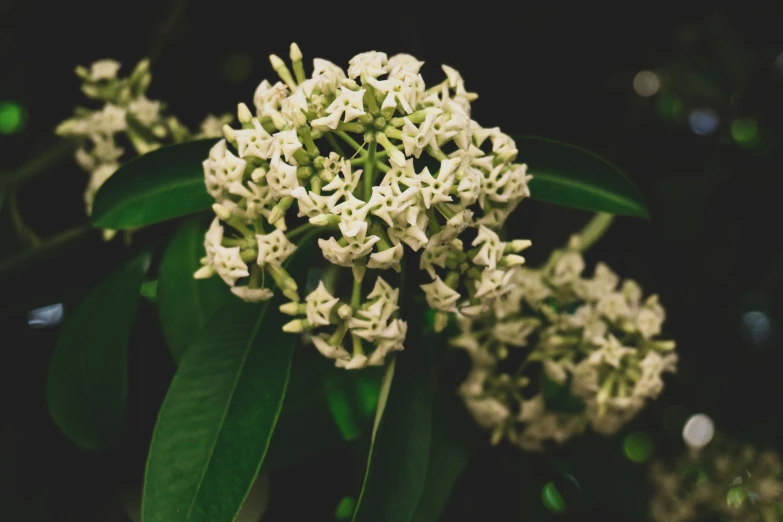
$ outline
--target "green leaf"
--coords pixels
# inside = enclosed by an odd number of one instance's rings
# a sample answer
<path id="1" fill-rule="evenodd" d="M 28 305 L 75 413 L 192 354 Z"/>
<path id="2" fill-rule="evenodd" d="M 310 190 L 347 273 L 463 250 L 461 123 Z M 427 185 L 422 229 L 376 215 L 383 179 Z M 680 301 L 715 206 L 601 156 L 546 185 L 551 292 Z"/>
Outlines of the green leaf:
<path id="1" fill-rule="evenodd" d="M 298 463 L 345 440 L 349 440 L 369 430 L 377 402 L 383 368 L 368 368 L 358 372 L 337 370 L 332 361 L 323 357 L 310 345 L 297 352 L 293 365 L 289 384 L 282 410 L 264 464 L 264 469 L 268 472 L 281 467 Z M 313 437 L 313 426 L 318 426 L 318 437 Z M 352 431 L 344 431 L 348 425 Z M 335 402 L 341 407 L 333 408 Z"/>
<path id="2" fill-rule="evenodd" d="M 411 326 L 403 351 L 389 364 L 386 378 L 382 387 L 378 409 L 380 416 L 375 428 L 362 490 L 353 519 L 354 522 L 408 522 L 418 502 L 424 486 L 430 450 L 432 415 L 432 392 L 434 388 L 435 376 L 429 344 L 432 340 L 427 336 L 423 339 L 416 339 L 416 328 Z"/>
<path id="3" fill-rule="evenodd" d="M 126 423 L 127 395 L 127 355 L 128 340 L 134 321 L 140 296 L 140 289 L 150 262 L 150 253 L 142 253 L 114 272 L 89 294 L 64 327 L 50 361 L 46 390 L 48 406 L 52 417 L 67 437 L 84 449 L 102 449 L 117 443 L 123 435 Z"/>
<path id="4" fill-rule="evenodd" d="M 475 425 L 469 417 L 462 402 L 456 395 L 452 388 L 440 390 L 436 399 L 433 415 L 432 439 L 426 481 L 418 504 L 410 522 L 438 522 L 450 496 L 453 488 L 466 466 L 479 438 Z"/>
<path id="5" fill-rule="evenodd" d="M 297 336 L 282 332 L 280 327 L 288 318 L 277 309 L 286 300 L 278 291 L 276 297 L 262 304 L 248 304 L 233 298 L 217 313 L 204 331 L 187 350 L 181 361 L 161 408 L 151 444 L 145 476 L 142 511 L 144 522 L 169 522 L 190 521 L 231 522 L 239 510 L 262 464 L 283 403 Z M 308 263 L 309 248 L 299 247 L 289 273 L 300 281 Z"/>
<path id="6" fill-rule="evenodd" d="M 231 299 L 235 299 L 226 284 L 218 277 L 198 281 L 192 276 L 200 266 L 200 259 L 204 254 L 204 235 L 206 230 L 200 219 L 189 219 L 172 238 L 163 256 L 159 270 L 158 281 L 158 307 L 162 330 L 174 359 L 178 362 L 182 357 L 187 347 L 206 326 L 217 311 Z"/>
<path id="7" fill-rule="evenodd" d="M 206 192 L 202 164 L 217 139 L 207 139 L 163 147 L 133 159 L 118 169 L 100 188 L 95 198 L 91 219 L 96 227 L 120 230 L 140 227 L 168 220 L 209 208 L 215 200 Z"/>
<path id="8" fill-rule="evenodd" d="M 514 138 L 519 151 L 518 160 L 528 164 L 528 173 L 534 176 L 529 185 L 532 198 L 549 203 L 586 210 L 646 218 L 649 217 L 642 195 L 629 179 L 619 170 L 607 161 L 593 153 L 575 146 L 544 138 L 523 136 Z"/>

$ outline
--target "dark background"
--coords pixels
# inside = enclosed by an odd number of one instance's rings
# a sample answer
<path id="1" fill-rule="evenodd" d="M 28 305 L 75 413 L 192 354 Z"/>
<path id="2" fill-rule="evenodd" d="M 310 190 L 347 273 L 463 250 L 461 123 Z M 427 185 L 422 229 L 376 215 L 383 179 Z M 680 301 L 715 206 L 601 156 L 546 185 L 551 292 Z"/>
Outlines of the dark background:
<path id="1" fill-rule="evenodd" d="M 473 117 L 485 127 L 499 126 L 509 134 L 543 136 L 576 144 L 602 155 L 626 172 L 646 197 L 652 220 L 619 218 L 607 236 L 586 255 L 590 264 L 602 259 L 622 276 L 637 279 L 646 292 L 658 292 L 669 314 L 664 333 L 677 341 L 681 365 L 662 396 L 615 438 L 583 437 L 542 457 L 520 456 L 517 451 L 486 449 L 474 456 L 443 520 L 593 520 L 645 520 L 647 464 L 630 462 L 623 454 L 623 437 L 640 430 L 655 441 L 654 459 L 683 452 L 680 430 L 686 414 L 706 412 L 722 433 L 762 446 L 782 450 L 780 297 L 783 275 L 779 185 L 783 155 L 783 5 L 779 2 L 633 2 L 618 6 L 486 2 L 425 4 L 417 2 L 340 3 L 135 1 L 131 3 L 84 2 L 25 2 L 0 0 L 0 100 L 17 100 L 26 110 L 25 126 L 18 134 L 0 137 L 0 171 L 12 171 L 56 141 L 52 128 L 85 101 L 72 68 L 107 56 L 121 61 L 126 73 L 143 55 L 153 55 L 153 81 L 148 96 L 166 101 L 171 112 L 193 127 L 208 113 L 232 112 L 240 101 L 250 102 L 257 83 L 274 75 L 266 57 L 272 52 L 287 58 L 289 42 L 298 42 L 308 65 L 319 56 L 343 66 L 356 53 L 368 50 L 409 53 L 427 62 L 423 71 L 427 84 L 440 80 L 439 63 L 456 67 L 479 98 L 473 105 Z M 122 520 L 108 514 L 117 507 L 117 486 L 137 476 L 144 457 L 143 443 L 112 454 L 86 454 L 75 449 L 48 420 L 43 393 L 45 370 L 57 333 L 26 328 L 26 311 L 12 307 L 40 290 L 56 295 L 62 281 L 99 278 L 121 254 L 122 246 L 92 241 L 60 262 L 55 258 L 0 288 L 5 313 L 2 336 L 4 398 L 3 463 L 10 462 L 11 488 L 1 488 L 19 510 L 14 520 Z M 364 453 L 348 445 L 272 477 L 270 520 L 330 520 L 340 497 L 357 493 Z M 19 207 L 27 223 L 44 237 L 85 222 L 81 195 L 87 178 L 69 160 L 26 184 L 19 192 Z M 534 240 L 528 261 L 536 264 L 590 217 L 587 213 L 526 201 L 510 222 L 513 235 Z M 141 353 L 134 393 L 153 405 L 162 395 L 172 364 L 143 340 L 135 339 Z M 654 70 L 662 79 L 661 92 L 647 99 L 636 94 L 631 83 L 639 70 Z M 559 485 L 569 509 L 564 515 L 547 514 L 540 491 L 549 480 Z M 695 109 L 712 109 L 720 122 L 706 137 L 693 132 L 687 116 Z M 731 135 L 731 122 L 740 117 L 756 119 L 759 133 L 751 143 L 741 144 Z M 21 250 L 10 229 L 6 207 L 0 214 L 1 259 Z M 138 440 L 143 441 L 155 416 L 139 413 Z M 65 305 L 78 303 L 79 291 L 70 291 Z"/>

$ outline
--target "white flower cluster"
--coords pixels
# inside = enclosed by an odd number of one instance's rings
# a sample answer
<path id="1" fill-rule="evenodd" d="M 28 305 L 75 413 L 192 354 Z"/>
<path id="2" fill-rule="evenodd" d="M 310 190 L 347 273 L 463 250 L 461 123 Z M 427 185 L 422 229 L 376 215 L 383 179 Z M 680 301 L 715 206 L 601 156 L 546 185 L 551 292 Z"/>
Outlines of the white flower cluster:
<path id="1" fill-rule="evenodd" d="M 663 388 L 662 373 L 674 371 L 677 356 L 673 352 L 674 342 L 655 339 L 664 321 L 664 312 L 655 294 L 642 301 L 642 292 L 635 282 L 626 279 L 618 289 L 619 279 L 605 264 L 598 264 L 592 278 L 581 277 L 585 266 L 575 235 L 568 249 L 556 252 L 541 270 L 521 268 L 511 278 L 512 291 L 495 301 L 490 312 L 479 317 L 460 317 L 461 334 L 450 340 L 452 345 L 468 352 L 473 367 L 458 391 L 476 422 L 492 431 L 493 444 L 504 438 L 526 450 L 542 450 L 547 439 L 560 443 L 590 426 L 601 434 L 613 434 L 643 407 L 646 401 L 657 396 Z M 550 405 L 543 383 L 565 390 L 578 407 L 558 410 Z M 541 379 L 531 378 L 530 369 L 541 369 Z"/>
<path id="2" fill-rule="evenodd" d="M 433 279 L 423 287 L 428 303 L 439 312 L 438 326 L 444 327 L 449 313 L 475 314 L 490 307 L 493 301 L 511 290 L 511 278 L 524 259 L 517 253 L 530 244 L 524 241 L 502 242 L 496 232 L 520 201 L 529 195 L 526 165 L 513 163 L 518 153 L 513 140 L 496 128 L 484 129 L 470 118 L 470 103 L 477 95 L 467 92 L 458 71 L 443 65 L 446 80 L 427 89 L 419 71 L 423 63 L 411 56 L 366 52 L 352 58 L 346 71 L 326 60 L 314 59 L 312 76 L 306 77 L 299 47 L 291 44 L 292 71 L 274 54 L 270 59 L 282 82 L 262 81 L 254 95 L 254 111 L 242 103 L 237 110 L 242 129 L 224 128 L 225 139 L 217 143 L 204 163 L 206 188 L 215 199 L 216 219 L 206 239 L 207 256 L 197 278 L 219 274 L 238 296 L 251 301 L 267 299 L 273 294 L 263 286 L 262 272 L 269 273 L 291 302 L 283 310 L 298 317 L 285 327 L 290 331 L 320 330 L 312 335 L 318 350 L 346 369 L 381 363 L 389 350 L 402 350 L 406 323 L 394 317 L 398 292 L 380 277 L 365 302 L 361 303 L 361 284 L 367 269 L 398 271 L 406 249 L 421 253 L 421 266 Z M 349 306 L 344 306 L 322 285 L 300 304 L 295 285 L 280 264 L 296 249 L 291 238 L 315 226 L 333 234 L 317 241 L 324 258 L 333 266 L 352 268 L 355 288 Z M 350 332 L 352 351 L 344 349 L 342 340 Z M 375 347 L 372 353 L 366 352 L 362 340 Z M 286 234 L 296 220 L 305 223 Z"/>
<path id="3" fill-rule="evenodd" d="M 760 451 L 748 444 L 741 445 L 729 439 L 714 441 L 699 452 L 689 452 L 668 465 L 661 462 L 653 462 L 650 475 L 653 491 L 650 506 L 651 519 L 656 522 L 684 522 L 719 519 L 729 522 L 778 522 L 783 519 L 783 463 L 775 451 Z"/>
<path id="4" fill-rule="evenodd" d="M 82 81 L 82 91 L 88 98 L 104 103 L 103 107 L 97 111 L 81 107 L 75 111 L 75 116 L 62 122 L 55 131 L 59 135 L 79 139 L 79 146 L 76 151 L 75 158 L 80 167 L 89 173 L 90 177 L 84 196 L 87 214 L 91 214 L 93 201 L 98 189 L 119 167 L 121 162 L 130 159 L 119 140 L 127 140 L 138 156 L 168 143 L 176 143 L 195 138 L 219 136 L 223 125 L 231 121 L 230 115 L 221 117 L 208 116 L 202 124 L 201 133 L 194 135 L 173 116 L 164 114 L 165 105 L 160 101 L 147 99 L 146 93 L 151 81 L 149 61 L 145 59 L 138 63 L 129 77 L 121 78 L 117 76 L 121 65 L 117 61 L 106 59 L 95 62 L 89 69 L 79 65 L 75 72 Z"/>

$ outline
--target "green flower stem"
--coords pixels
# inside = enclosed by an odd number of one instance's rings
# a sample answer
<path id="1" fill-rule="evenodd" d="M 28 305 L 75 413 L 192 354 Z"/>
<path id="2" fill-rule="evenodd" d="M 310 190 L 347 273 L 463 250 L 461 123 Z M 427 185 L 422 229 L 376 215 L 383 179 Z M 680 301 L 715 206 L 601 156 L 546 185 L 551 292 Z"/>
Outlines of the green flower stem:
<path id="1" fill-rule="evenodd" d="M 10 190 L 7 196 L 8 198 L 9 214 L 15 230 L 20 240 L 29 245 L 35 247 L 41 244 L 41 240 L 33 230 L 25 224 L 19 211 L 17 201 L 16 190 Z"/>
<path id="2" fill-rule="evenodd" d="M 578 250 L 582 252 L 586 251 L 605 234 L 612 223 L 614 219 L 614 215 L 605 213 L 597 213 L 582 229 L 577 235 L 579 240 L 578 243 Z M 549 258 L 539 270 L 545 272 L 551 269 L 566 249 L 566 248 L 553 251 Z"/>
<path id="3" fill-rule="evenodd" d="M 379 252 L 387 250 L 392 247 L 391 242 L 387 234 L 382 225 L 381 226 L 376 220 L 372 225 L 372 234 L 378 236 L 379 240 L 377 243 Z"/>
<path id="4" fill-rule="evenodd" d="M 327 341 L 330 346 L 337 346 L 341 344 L 345 335 L 348 330 L 348 321 L 342 321 L 338 326 L 336 330 L 332 336 Z"/>
<path id="5" fill-rule="evenodd" d="M 312 156 L 319 156 L 320 152 L 315 144 L 311 134 L 310 129 L 308 125 L 304 125 L 298 129 L 297 128 L 298 133 L 305 145 L 307 152 Z"/>
<path id="6" fill-rule="evenodd" d="M 376 92 L 374 88 L 370 85 L 365 85 L 364 101 L 368 104 L 371 114 L 375 114 L 379 112 L 379 108 L 377 104 L 375 96 Z"/>
<path id="7" fill-rule="evenodd" d="M 75 142 L 63 139 L 56 142 L 46 150 L 40 153 L 17 170 L 9 173 L 0 177 L 0 187 L 13 186 L 18 185 L 35 177 L 56 165 L 59 162 L 72 154 L 75 148 Z"/>
<path id="8" fill-rule="evenodd" d="M 427 149 L 430 155 L 441 161 L 448 159 L 448 158 L 441 150 L 437 150 L 432 147 L 433 146 L 428 146 Z"/>
<path id="9" fill-rule="evenodd" d="M 428 217 L 428 227 L 429 231 L 432 235 L 441 231 L 441 227 L 437 219 L 434 208 L 431 207 L 425 211 Z"/>
<path id="10" fill-rule="evenodd" d="M 374 170 L 376 166 L 376 158 L 377 142 L 373 140 L 369 145 L 369 150 L 366 159 L 366 168 L 363 176 L 364 178 L 363 197 L 365 201 L 368 201 L 372 192 Z"/>
<path id="11" fill-rule="evenodd" d="M 367 153 L 362 146 L 351 137 L 346 132 L 338 130 L 334 133 L 343 140 L 347 144 L 355 150 L 363 157 L 367 156 Z"/>
<path id="12" fill-rule="evenodd" d="M 351 336 L 353 345 L 353 356 L 360 355 L 364 355 L 364 351 L 362 346 L 362 342 L 361 338 L 357 335 L 351 332 Z"/>
<path id="13" fill-rule="evenodd" d="M 583 252 L 588 249 L 603 236 L 611 225 L 614 219 L 614 215 L 605 213 L 597 213 L 580 232 L 578 235 L 579 239 L 579 251 Z"/>
<path id="14" fill-rule="evenodd" d="M 355 279 L 354 279 L 352 291 L 351 302 L 351 306 L 354 310 L 358 310 L 361 302 L 361 282 Z"/>
<path id="15" fill-rule="evenodd" d="M 285 234 L 287 239 L 290 241 L 299 236 L 306 233 L 311 230 L 318 228 L 310 223 L 305 223 Z"/>
<path id="16" fill-rule="evenodd" d="M 384 174 L 391 170 L 391 167 L 382 162 L 378 161 L 377 160 L 375 166 L 377 170 L 383 172 Z"/>
<path id="17" fill-rule="evenodd" d="M 339 144 L 331 133 L 326 133 L 325 136 L 332 148 L 337 154 L 343 157 L 344 157 L 344 154 Z"/>
<path id="18" fill-rule="evenodd" d="M 90 233 L 98 230 L 91 225 L 91 222 L 87 224 L 67 230 L 50 238 L 45 240 L 36 247 L 27 250 L 6 260 L 0 261 L 0 275 L 13 272 L 34 262 L 39 258 L 45 257 L 53 251 L 67 244 L 82 238 Z"/>
<path id="19" fill-rule="evenodd" d="M 390 126 L 389 126 L 383 130 L 384 134 L 391 138 L 399 140 L 401 140 L 403 135 L 402 132 L 395 128 Z"/>

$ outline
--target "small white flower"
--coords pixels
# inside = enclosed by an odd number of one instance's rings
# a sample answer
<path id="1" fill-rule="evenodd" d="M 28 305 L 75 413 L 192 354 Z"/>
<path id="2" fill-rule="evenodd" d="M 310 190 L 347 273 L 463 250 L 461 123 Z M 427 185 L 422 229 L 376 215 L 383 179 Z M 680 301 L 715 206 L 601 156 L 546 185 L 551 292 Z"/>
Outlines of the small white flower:
<path id="1" fill-rule="evenodd" d="M 498 270 L 486 269 L 482 272 L 482 276 L 474 297 L 481 298 L 485 297 L 489 299 L 498 297 L 512 290 L 513 283 L 511 280 L 514 274 L 514 270 Z"/>
<path id="2" fill-rule="evenodd" d="M 413 156 L 418 159 L 426 147 L 434 142 L 435 136 L 433 125 L 436 119 L 441 113 L 441 109 L 428 109 L 425 120 L 418 126 L 411 122 L 407 117 L 404 119 L 405 123 L 401 130 L 402 134 L 402 142 L 404 146 L 404 151 L 406 156 Z"/>
<path id="3" fill-rule="evenodd" d="M 317 350 L 323 355 L 328 358 L 339 360 L 350 360 L 350 355 L 341 345 L 333 346 L 328 343 L 327 337 L 323 334 L 317 336 L 313 336 L 311 339 Z"/>
<path id="4" fill-rule="evenodd" d="M 272 291 L 267 288 L 256 288 L 252 289 L 246 286 L 235 287 L 237 286 L 231 288 L 231 292 L 245 301 L 255 303 L 265 301 L 271 299 L 274 295 Z"/>
<path id="5" fill-rule="evenodd" d="M 339 298 L 336 298 L 328 292 L 322 281 L 321 281 L 316 289 L 305 298 L 306 304 L 306 314 L 308 322 L 314 326 L 325 325 L 330 324 L 330 315 L 333 308 L 339 301 Z"/>
<path id="6" fill-rule="evenodd" d="M 468 410 L 479 425 L 486 428 L 490 428 L 503 424 L 510 415 L 510 412 L 507 406 L 492 397 L 485 398 L 467 398 L 465 402 Z"/>
<path id="7" fill-rule="evenodd" d="M 332 191 L 343 198 L 348 199 L 349 197 L 357 187 L 362 175 L 362 170 L 360 169 L 353 171 L 352 170 L 350 161 L 345 161 L 340 166 L 339 174 L 336 175 L 332 181 L 323 187 L 323 190 Z"/>
<path id="8" fill-rule="evenodd" d="M 505 247 L 505 243 L 500 240 L 498 235 L 488 228 L 483 225 L 479 227 L 477 236 L 471 244 L 473 246 L 482 245 L 479 251 L 473 258 L 473 262 L 478 265 L 485 266 L 492 270 L 496 269 L 498 263 L 503 255 Z"/>
<path id="9" fill-rule="evenodd" d="M 573 281 L 577 279 L 583 271 L 585 267 L 584 261 L 581 255 L 577 252 L 564 252 L 557 260 L 549 278 L 553 285 L 560 286 Z"/>
<path id="10" fill-rule="evenodd" d="M 416 203 L 417 195 L 417 189 L 412 187 L 399 194 L 395 194 L 394 188 L 390 185 L 372 187 L 372 195 L 367 203 L 371 213 L 381 218 L 390 226 L 394 226 L 394 219 L 398 216 L 410 206 Z"/>
<path id="11" fill-rule="evenodd" d="M 90 127 L 89 132 L 108 134 L 125 131 L 127 129 L 126 114 L 126 110 L 113 104 L 107 103 L 101 111 L 93 113 L 90 119 Z"/>
<path id="12" fill-rule="evenodd" d="M 424 62 L 417 60 L 414 56 L 407 54 L 402 53 L 391 56 L 388 60 L 388 71 L 390 76 L 394 77 L 402 75 L 418 74 L 420 69 Z"/>
<path id="13" fill-rule="evenodd" d="M 296 250 L 296 246 L 287 239 L 284 233 L 280 229 L 265 235 L 256 235 L 258 250 L 257 264 L 260 266 L 270 265 L 279 266 Z"/>
<path id="14" fill-rule="evenodd" d="M 116 79 L 119 70 L 121 66 L 119 62 L 109 59 L 95 61 L 91 66 L 89 76 L 90 81 L 96 82 L 99 81 L 112 80 Z"/>
<path id="15" fill-rule="evenodd" d="M 285 99 L 288 93 L 288 88 L 284 83 L 278 82 L 272 86 L 266 79 L 260 83 L 255 92 L 254 97 L 254 104 L 259 117 L 271 117 L 271 113 L 280 111 L 282 100 Z"/>
<path id="16" fill-rule="evenodd" d="M 600 360 L 615 368 L 619 368 L 622 359 L 626 356 L 635 353 L 634 349 L 622 346 L 622 344 L 611 334 L 601 343 L 600 348 L 596 354 L 600 356 Z"/>
<path id="17" fill-rule="evenodd" d="M 361 77 L 365 82 L 367 78 L 376 78 L 389 72 L 387 55 L 381 52 L 371 51 L 369 52 L 361 53 L 355 56 L 349 61 L 348 76 L 351 78 Z"/>
<path id="18" fill-rule="evenodd" d="M 236 137 L 238 152 L 241 158 L 250 157 L 255 157 L 265 159 L 270 159 L 270 150 L 275 140 L 276 139 L 265 130 L 257 118 L 253 118 L 252 123 L 252 128 L 235 130 L 234 133 Z"/>
<path id="19" fill-rule="evenodd" d="M 434 309 L 446 312 L 456 312 L 456 302 L 460 299 L 460 294 L 448 286 L 436 275 L 432 283 L 421 285 L 422 290 L 424 290 L 428 304 Z"/>
<path id="20" fill-rule="evenodd" d="M 276 162 L 271 162 L 269 170 L 265 177 L 275 199 L 278 200 L 286 196 L 290 196 L 293 190 L 299 186 L 296 174 L 296 166 L 290 165 L 284 161 L 280 160 Z"/>
<path id="21" fill-rule="evenodd" d="M 218 245 L 214 247 L 214 254 L 212 263 L 217 274 L 230 286 L 234 286 L 237 279 L 249 276 L 248 266 L 241 260 L 240 247 L 233 247 L 229 248 Z"/>
<path id="22" fill-rule="evenodd" d="M 431 205 L 443 202 L 449 202 L 453 200 L 449 194 L 454 182 L 454 174 L 459 163 L 461 161 L 457 159 L 446 159 L 441 161 L 441 165 L 436 178 L 432 176 L 426 167 L 422 172 L 418 174 L 417 178 L 421 183 L 421 195 L 423 199 L 425 207 L 429 209 Z"/>
<path id="23" fill-rule="evenodd" d="M 402 244 L 398 244 L 381 252 L 378 252 L 371 254 L 367 266 L 372 269 L 386 269 L 394 267 L 399 269 L 400 265 L 400 261 L 403 255 L 403 249 Z"/>
<path id="24" fill-rule="evenodd" d="M 129 103 L 128 110 L 135 119 L 144 126 L 149 127 L 156 123 L 160 118 L 161 102 L 150 100 L 143 96 L 140 96 Z"/>
<path id="25" fill-rule="evenodd" d="M 432 248 L 446 244 L 450 244 L 467 228 L 473 224 L 472 220 L 473 212 L 466 209 L 457 213 L 447 221 L 440 231 L 431 236 L 427 244 L 427 248 Z"/>
<path id="26" fill-rule="evenodd" d="M 340 87 L 338 96 L 326 109 L 327 116 L 313 120 L 311 123 L 314 129 L 320 130 L 337 129 L 340 121 L 349 122 L 365 114 L 363 103 L 364 89 L 353 91 L 344 87 Z"/>

